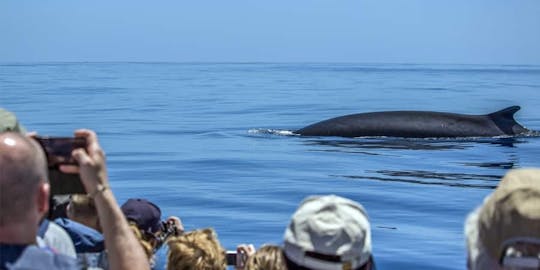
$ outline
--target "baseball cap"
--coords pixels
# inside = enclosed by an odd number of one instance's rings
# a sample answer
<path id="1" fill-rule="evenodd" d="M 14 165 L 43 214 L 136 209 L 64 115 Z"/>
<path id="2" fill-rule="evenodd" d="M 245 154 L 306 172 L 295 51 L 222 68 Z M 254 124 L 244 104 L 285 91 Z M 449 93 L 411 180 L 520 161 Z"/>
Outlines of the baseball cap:
<path id="1" fill-rule="evenodd" d="M 354 269 L 363 266 L 371 259 L 371 232 L 366 211 L 361 205 L 351 200 L 334 195 L 326 195 L 324 196 L 310 196 L 305 199 L 293 215 L 284 235 L 284 252 L 287 258 L 298 265 L 312 269 Z"/>
<path id="2" fill-rule="evenodd" d="M 131 198 L 126 201 L 121 207 L 121 209 L 127 219 L 135 222 L 140 229 L 145 232 L 149 232 L 154 233 L 159 231 L 161 223 L 161 211 L 159 207 L 145 199 L 135 198 Z"/>
<path id="3" fill-rule="evenodd" d="M 20 124 L 16 117 L 13 113 L 2 108 L 0 108 L 0 132 L 8 132 L 6 131 L 18 132 L 24 134 L 26 133 L 26 129 Z"/>
<path id="4" fill-rule="evenodd" d="M 503 178 L 493 193 L 488 197 L 479 211 L 478 218 L 478 238 L 488 253 L 493 258 L 499 258 L 502 254 L 506 246 L 517 241 L 528 241 L 537 242 L 540 238 L 540 169 L 516 169 L 508 172 Z"/>

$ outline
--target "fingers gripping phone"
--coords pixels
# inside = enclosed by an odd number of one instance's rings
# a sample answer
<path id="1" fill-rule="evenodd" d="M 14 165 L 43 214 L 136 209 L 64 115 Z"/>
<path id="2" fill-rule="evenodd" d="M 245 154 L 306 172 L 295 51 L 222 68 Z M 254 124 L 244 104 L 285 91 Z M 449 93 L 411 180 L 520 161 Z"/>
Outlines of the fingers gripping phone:
<path id="1" fill-rule="evenodd" d="M 47 158 L 50 185 L 51 187 L 51 195 L 72 194 L 82 194 L 86 193 L 84 187 L 78 174 L 70 174 L 64 173 L 59 170 L 59 165 L 77 165 L 76 161 L 71 154 L 74 149 L 81 148 L 85 148 L 87 144 L 86 139 L 81 137 L 42 137 L 38 136 L 34 139 L 42 146 Z"/>

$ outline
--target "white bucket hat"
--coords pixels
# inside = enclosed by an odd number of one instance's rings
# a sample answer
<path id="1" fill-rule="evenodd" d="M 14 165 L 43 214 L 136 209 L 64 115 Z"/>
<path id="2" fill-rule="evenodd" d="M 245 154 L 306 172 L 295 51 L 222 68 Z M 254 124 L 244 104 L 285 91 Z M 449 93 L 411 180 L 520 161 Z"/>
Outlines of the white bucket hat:
<path id="1" fill-rule="evenodd" d="M 290 223 L 285 232 L 284 241 L 284 251 L 288 259 L 299 265 L 312 269 L 354 269 L 363 266 L 371 259 L 371 236 L 370 227 L 365 209 L 359 204 L 351 200 L 334 195 L 326 196 L 311 196 L 305 199 L 293 215 Z"/>

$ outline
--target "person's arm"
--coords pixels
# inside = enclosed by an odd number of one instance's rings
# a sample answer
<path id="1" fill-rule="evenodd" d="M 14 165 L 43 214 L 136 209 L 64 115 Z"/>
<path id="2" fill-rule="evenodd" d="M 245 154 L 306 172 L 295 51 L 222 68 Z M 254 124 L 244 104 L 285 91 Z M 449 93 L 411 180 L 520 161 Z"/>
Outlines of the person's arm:
<path id="1" fill-rule="evenodd" d="M 108 254 L 109 264 L 111 269 L 150 269 L 148 260 L 143 250 L 129 226 L 122 212 L 118 205 L 109 185 L 105 160 L 105 155 L 98 143 L 96 134 L 90 130 L 78 130 L 74 133 L 76 137 L 85 137 L 87 141 L 87 145 L 86 149 L 77 149 L 73 151 L 73 155 L 79 164 L 79 171 L 81 179 L 89 196 L 94 199 L 100 222 L 105 240 L 105 244 Z"/>

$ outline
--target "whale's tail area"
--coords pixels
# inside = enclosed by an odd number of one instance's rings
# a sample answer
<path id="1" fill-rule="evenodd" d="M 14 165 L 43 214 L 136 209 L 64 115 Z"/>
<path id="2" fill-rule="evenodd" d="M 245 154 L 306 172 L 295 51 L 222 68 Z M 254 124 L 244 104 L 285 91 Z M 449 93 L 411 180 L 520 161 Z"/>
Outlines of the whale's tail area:
<path id="1" fill-rule="evenodd" d="M 514 114 L 522 108 L 519 106 L 513 106 L 505 108 L 499 111 L 488 114 L 488 115 L 501 131 L 508 135 L 521 134 L 530 132 L 529 130 L 517 123 L 514 118 Z"/>

